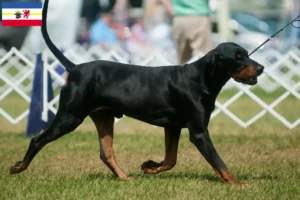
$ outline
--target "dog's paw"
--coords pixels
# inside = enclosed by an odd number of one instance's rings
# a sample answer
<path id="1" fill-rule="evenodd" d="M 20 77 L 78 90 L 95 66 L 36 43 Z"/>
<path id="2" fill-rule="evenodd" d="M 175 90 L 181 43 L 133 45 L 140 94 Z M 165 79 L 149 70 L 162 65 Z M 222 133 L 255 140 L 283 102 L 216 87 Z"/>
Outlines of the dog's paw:
<path id="1" fill-rule="evenodd" d="M 22 162 L 24 161 L 17 161 L 15 164 L 11 165 L 10 170 L 10 174 L 14 174 L 19 173 L 27 169 L 27 166 Z"/>
<path id="2" fill-rule="evenodd" d="M 149 160 L 145 162 L 141 165 L 141 170 L 145 172 L 143 173 L 150 174 L 154 174 L 159 173 L 158 168 L 163 165 L 162 161 L 161 163 L 154 162 L 156 161 Z"/>
<path id="3" fill-rule="evenodd" d="M 142 170 L 143 169 L 145 168 L 152 169 L 162 166 L 163 163 L 162 162 L 158 163 L 154 161 L 150 160 L 149 160 L 145 162 L 141 165 Z"/>

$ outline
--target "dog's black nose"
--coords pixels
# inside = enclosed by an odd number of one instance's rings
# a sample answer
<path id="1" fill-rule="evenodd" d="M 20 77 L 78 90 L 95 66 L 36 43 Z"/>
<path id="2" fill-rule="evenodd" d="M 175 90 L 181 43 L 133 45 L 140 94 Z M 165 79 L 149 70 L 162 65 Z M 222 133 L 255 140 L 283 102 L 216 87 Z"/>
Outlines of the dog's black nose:
<path id="1" fill-rule="evenodd" d="M 264 66 L 260 65 L 256 68 L 257 74 L 258 76 L 262 74 L 264 69 Z"/>

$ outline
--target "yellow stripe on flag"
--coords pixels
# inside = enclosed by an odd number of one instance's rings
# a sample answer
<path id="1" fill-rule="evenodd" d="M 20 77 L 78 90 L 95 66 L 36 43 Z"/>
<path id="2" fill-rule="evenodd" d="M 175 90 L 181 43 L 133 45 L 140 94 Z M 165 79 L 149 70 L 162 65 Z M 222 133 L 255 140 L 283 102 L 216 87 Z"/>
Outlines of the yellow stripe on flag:
<path id="1" fill-rule="evenodd" d="M 6 12 L 2 13 L 2 16 L 14 16 L 15 14 L 15 12 Z M 29 14 L 32 16 L 42 16 L 42 13 L 36 12 L 38 13 L 33 13 L 35 12 Z"/>

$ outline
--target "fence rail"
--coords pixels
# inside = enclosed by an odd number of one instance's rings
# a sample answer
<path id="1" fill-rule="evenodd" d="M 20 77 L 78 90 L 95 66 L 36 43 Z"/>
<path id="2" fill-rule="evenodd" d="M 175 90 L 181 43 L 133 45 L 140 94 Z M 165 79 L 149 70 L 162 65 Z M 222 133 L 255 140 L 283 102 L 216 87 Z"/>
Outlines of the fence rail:
<path id="1" fill-rule="evenodd" d="M 300 98 L 300 49 L 294 49 L 283 55 L 275 50 L 272 49 L 256 55 L 253 58 L 265 66 L 265 70 L 263 74 L 259 79 L 259 83 L 254 87 L 246 86 L 231 80 L 226 84 L 220 95 L 230 93 L 225 99 L 216 101 L 216 108 L 211 117 L 214 118 L 222 112 L 239 125 L 245 128 L 256 122 L 264 116 L 269 114 L 291 129 L 297 127 L 300 123 L 300 106 L 298 109 L 299 116 L 293 116 L 293 119 L 279 112 L 276 107 L 282 104 L 290 104 L 285 100 L 294 99 L 294 102 L 299 102 Z M 0 48 L 0 115 L 7 119 L 11 124 L 17 124 L 28 116 L 29 111 L 27 107 L 21 112 L 15 115 L 6 110 L 5 105 L 1 102 L 6 100 L 14 93 L 25 102 L 29 103 L 34 69 L 35 65 L 35 56 L 25 51 L 21 52 L 13 47 L 8 53 Z M 124 63 L 128 63 L 151 66 L 170 65 L 175 64 L 176 56 L 174 49 L 166 51 L 162 50 L 156 50 L 130 55 L 119 46 L 108 51 L 103 49 L 98 46 L 94 46 L 87 48 L 79 45 L 75 45 L 65 52 L 66 56 L 76 63 L 80 63 L 98 59 L 115 61 Z M 45 67 L 52 77 L 54 88 L 60 88 L 64 83 L 64 69 L 50 53 L 48 58 L 44 61 Z M 236 114 L 232 108 L 245 95 L 248 99 L 259 107 L 259 111 L 246 119 Z M 54 113 L 57 113 L 57 106 L 59 98 L 59 93 L 52 101 L 48 102 L 45 108 Z M 194 56 L 192 60 L 197 59 L 203 55 L 199 54 Z M 273 96 L 267 99 L 266 96 Z"/>

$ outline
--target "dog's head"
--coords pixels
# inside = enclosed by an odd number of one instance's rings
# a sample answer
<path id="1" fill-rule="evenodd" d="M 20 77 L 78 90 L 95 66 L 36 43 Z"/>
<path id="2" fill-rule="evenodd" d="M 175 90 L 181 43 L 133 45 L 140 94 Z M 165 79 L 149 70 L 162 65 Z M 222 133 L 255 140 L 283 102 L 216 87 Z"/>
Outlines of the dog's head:
<path id="1" fill-rule="evenodd" d="M 234 43 L 222 43 L 209 53 L 209 62 L 213 63 L 216 67 L 221 68 L 222 71 L 234 79 L 235 81 L 250 85 L 255 85 L 257 82 L 257 77 L 263 73 L 264 67 L 260 64 L 250 58 L 249 58 L 247 50 L 238 45 Z"/>

